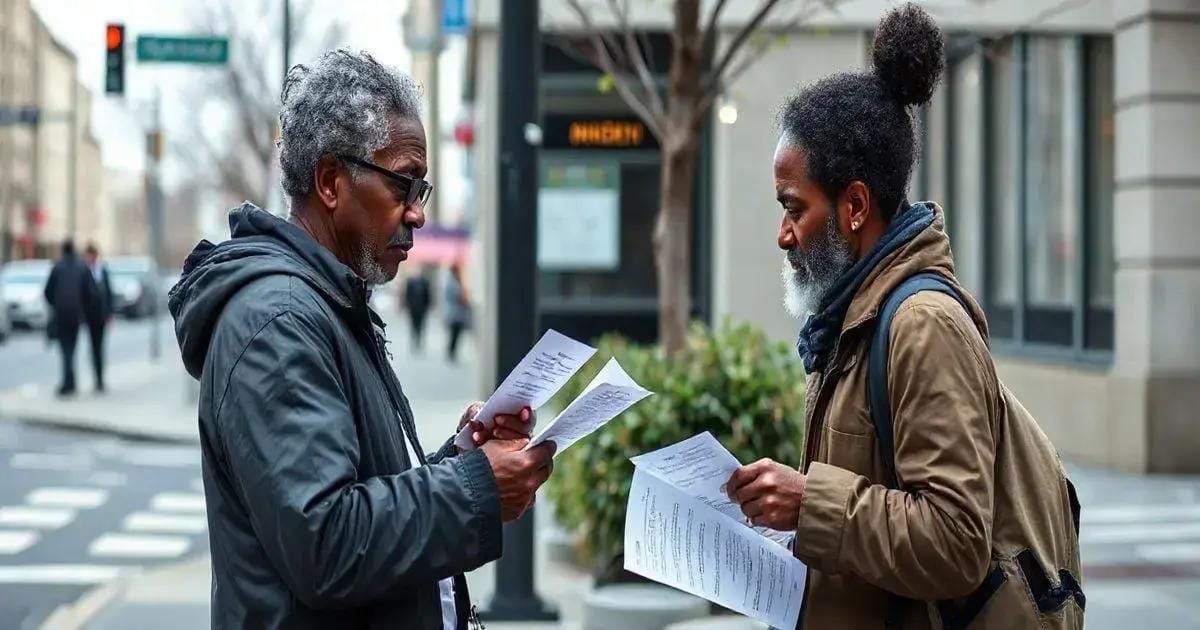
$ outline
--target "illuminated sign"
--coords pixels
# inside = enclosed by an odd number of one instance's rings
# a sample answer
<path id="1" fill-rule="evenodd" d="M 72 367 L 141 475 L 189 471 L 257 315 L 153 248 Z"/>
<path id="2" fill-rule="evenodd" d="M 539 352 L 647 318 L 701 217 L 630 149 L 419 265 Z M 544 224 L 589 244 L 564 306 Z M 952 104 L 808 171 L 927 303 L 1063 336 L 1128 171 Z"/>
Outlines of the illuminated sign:
<path id="1" fill-rule="evenodd" d="M 571 149 L 584 150 L 607 149 L 621 150 L 634 149 L 657 149 L 658 143 L 641 120 L 631 117 L 612 117 L 589 115 L 574 115 L 552 114 L 546 116 L 543 127 L 544 135 L 543 147 L 554 149 Z"/>

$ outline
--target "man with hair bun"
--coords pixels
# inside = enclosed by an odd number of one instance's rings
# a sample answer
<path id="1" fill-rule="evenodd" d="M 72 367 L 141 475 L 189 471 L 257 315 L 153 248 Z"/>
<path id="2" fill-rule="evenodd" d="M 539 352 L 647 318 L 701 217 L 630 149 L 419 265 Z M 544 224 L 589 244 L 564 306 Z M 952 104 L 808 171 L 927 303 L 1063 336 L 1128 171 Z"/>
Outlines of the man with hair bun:
<path id="1" fill-rule="evenodd" d="M 765 458 L 737 470 L 725 486 L 751 523 L 795 533 L 792 550 L 809 568 L 800 624 L 806 628 L 1082 628 L 1084 606 L 1078 546 L 1078 501 L 1053 447 L 1036 422 L 997 378 L 987 343 L 987 321 L 977 301 L 957 282 L 942 210 L 933 202 L 909 203 L 905 193 L 918 148 L 912 109 L 930 99 L 945 65 L 943 32 L 925 10 L 911 3 L 890 11 L 877 26 L 871 71 L 836 74 L 807 87 L 784 104 L 774 162 L 775 193 L 784 213 L 777 240 L 782 251 L 786 309 L 805 320 L 796 346 L 807 372 L 805 460 L 781 464 Z"/>
<path id="2" fill-rule="evenodd" d="M 289 216 L 287 221 L 247 203 L 229 213 L 231 239 L 216 246 L 203 240 L 186 260 L 181 280 L 170 292 L 169 304 L 185 366 L 202 383 L 198 413 L 212 561 L 212 628 L 399 628 L 425 630 L 465 630 L 474 615 L 463 574 L 501 556 L 501 525 L 525 513 L 551 470 L 553 443 L 524 451 L 533 421 L 529 410 L 498 416 L 491 430 L 474 421 L 479 405 L 471 405 L 457 422 L 447 419 L 448 438 L 471 422 L 476 449 L 460 453 L 449 438 L 437 453 L 426 455 L 417 438 L 412 409 L 390 365 L 382 319 L 368 305 L 372 289 L 394 278 L 425 221 L 424 207 L 433 189 L 426 181 L 426 140 L 418 112 L 419 91 L 409 78 L 364 54 L 339 49 L 289 71 L 282 93 L 280 163 Z"/>

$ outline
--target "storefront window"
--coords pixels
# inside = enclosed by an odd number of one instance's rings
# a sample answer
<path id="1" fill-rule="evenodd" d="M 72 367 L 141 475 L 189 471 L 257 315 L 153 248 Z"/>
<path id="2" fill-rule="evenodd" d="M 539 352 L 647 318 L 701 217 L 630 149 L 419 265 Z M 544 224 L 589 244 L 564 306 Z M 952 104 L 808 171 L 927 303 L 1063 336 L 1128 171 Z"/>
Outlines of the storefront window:
<path id="1" fill-rule="evenodd" d="M 986 96 L 991 113 L 988 136 L 990 151 L 987 155 L 990 197 L 988 222 L 984 237 L 990 242 L 988 260 L 990 276 L 988 300 L 994 335 L 1001 338 L 1012 337 L 1015 331 L 1015 309 L 1018 303 L 1020 250 L 1019 227 L 1019 196 L 1016 148 L 1019 130 L 1016 119 L 1017 101 L 1019 90 L 1015 49 L 1011 39 L 988 43 L 991 74 Z M 958 145 L 965 149 L 970 143 L 965 139 Z"/>
<path id="2" fill-rule="evenodd" d="M 1113 44 L 1110 38 L 1093 38 L 1088 40 L 1087 107 L 1087 204 L 1085 210 L 1088 290 L 1087 321 L 1085 328 L 1086 346 L 1095 348 L 1112 349 L 1112 317 L 1115 267 L 1113 210 L 1115 170 L 1114 165 L 1115 128 Z"/>
<path id="3" fill-rule="evenodd" d="M 953 135 L 956 141 L 951 153 L 953 157 L 951 165 L 953 197 L 949 202 L 953 219 L 950 232 L 956 259 L 957 274 L 968 290 L 978 294 L 982 289 L 983 255 L 983 186 L 981 166 L 984 162 L 982 138 L 983 120 L 983 66 L 981 53 L 975 53 L 954 64 L 951 71 Z"/>
<path id="4" fill-rule="evenodd" d="M 1034 37 L 1027 40 L 1026 54 L 1025 117 L 1025 189 L 1026 225 L 1024 254 L 1028 286 L 1028 312 L 1025 337 L 1030 341 L 1071 344 L 1073 305 L 1078 299 L 1077 261 L 1080 254 L 1080 240 L 1077 227 L 1083 185 L 1076 170 L 1081 156 L 1082 85 L 1078 39 L 1063 37 Z"/>

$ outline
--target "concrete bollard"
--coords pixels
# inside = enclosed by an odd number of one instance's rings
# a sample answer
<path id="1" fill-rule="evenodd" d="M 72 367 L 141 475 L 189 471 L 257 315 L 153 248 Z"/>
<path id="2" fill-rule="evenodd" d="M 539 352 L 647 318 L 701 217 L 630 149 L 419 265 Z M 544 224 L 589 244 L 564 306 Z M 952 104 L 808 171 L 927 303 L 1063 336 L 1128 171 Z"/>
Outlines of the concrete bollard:
<path id="1" fill-rule="evenodd" d="M 623 630 L 660 630 L 676 622 L 706 617 L 709 611 L 709 605 L 707 601 L 665 586 L 654 584 L 616 584 L 595 588 L 586 596 L 584 604 L 584 630 L 606 630 L 616 628 Z"/>

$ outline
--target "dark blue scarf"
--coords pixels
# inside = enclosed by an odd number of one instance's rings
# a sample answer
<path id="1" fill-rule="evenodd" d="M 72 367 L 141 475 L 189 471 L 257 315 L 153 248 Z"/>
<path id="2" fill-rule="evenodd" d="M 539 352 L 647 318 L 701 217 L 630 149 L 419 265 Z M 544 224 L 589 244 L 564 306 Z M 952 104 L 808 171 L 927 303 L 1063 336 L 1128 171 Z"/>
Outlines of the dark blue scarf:
<path id="1" fill-rule="evenodd" d="M 880 238 L 871 251 L 846 271 L 822 297 L 818 311 L 807 319 L 799 334 L 797 350 L 804 363 L 806 372 L 821 371 L 840 333 L 847 310 L 862 283 L 881 260 L 901 247 L 933 223 L 934 213 L 931 207 L 923 203 L 909 204 L 905 201 L 903 211 L 892 219 L 887 230 Z"/>

